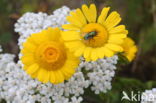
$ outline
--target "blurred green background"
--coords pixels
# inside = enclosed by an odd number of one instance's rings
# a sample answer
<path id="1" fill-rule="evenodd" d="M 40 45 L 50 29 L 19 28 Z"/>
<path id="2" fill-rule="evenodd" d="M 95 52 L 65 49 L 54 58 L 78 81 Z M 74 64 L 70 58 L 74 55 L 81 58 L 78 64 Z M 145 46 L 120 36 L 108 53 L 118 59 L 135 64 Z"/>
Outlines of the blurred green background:
<path id="1" fill-rule="evenodd" d="M 84 103 L 138 103 L 140 102 L 135 102 L 121 101 L 122 91 L 125 91 L 130 94 L 130 91 L 138 92 L 139 91 L 143 91 L 146 89 L 150 89 L 156 86 L 156 0 L 0 0 L 0 44 L 3 46 L 4 52 L 13 53 L 17 55 L 19 51 L 17 44 L 18 34 L 14 32 L 14 24 L 20 16 L 27 12 L 40 12 L 38 11 L 45 12 L 51 14 L 53 10 L 59 8 L 64 5 L 68 6 L 72 9 L 79 7 L 85 3 L 87 4 L 94 3 L 98 6 L 99 13 L 104 6 L 111 6 L 111 9 L 118 11 L 121 15 L 122 19 L 122 23 L 126 25 L 126 26 L 129 31 L 129 36 L 134 39 L 138 47 L 138 52 L 135 59 L 132 63 L 128 64 L 118 64 L 118 68 L 116 72 L 116 75 L 112 83 L 113 88 L 106 94 L 102 93 L 98 95 L 95 95 L 88 89 L 84 96 Z"/>

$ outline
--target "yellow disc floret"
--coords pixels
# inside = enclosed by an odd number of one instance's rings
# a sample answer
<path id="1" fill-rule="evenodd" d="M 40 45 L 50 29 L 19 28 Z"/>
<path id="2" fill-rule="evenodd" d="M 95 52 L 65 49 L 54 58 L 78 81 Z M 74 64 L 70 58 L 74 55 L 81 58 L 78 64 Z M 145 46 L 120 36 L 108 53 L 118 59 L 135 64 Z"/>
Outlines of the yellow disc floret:
<path id="1" fill-rule="evenodd" d="M 110 57 L 114 55 L 116 53 L 124 51 L 121 45 L 123 42 L 124 38 L 126 38 L 128 33 L 128 31 L 126 30 L 124 25 L 117 25 L 120 23 L 121 19 L 120 15 L 115 11 L 111 12 L 110 15 L 108 15 L 109 7 L 103 8 L 103 9 L 99 17 L 97 17 L 97 13 L 96 6 L 93 4 L 91 4 L 89 8 L 87 5 L 84 5 L 83 4 L 82 9 L 76 9 L 75 11 L 71 11 L 70 16 L 67 17 L 67 21 L 70 23 L 62 26 L 63 28 L 67 30 L 62 33 L 62 36 L 66 46 L 71 51 L 77 56 L 82 56 L 86 59 L 84 60 L 90 61 L 90 60 L 94 61 L 98 59 L 106 57 Z"/>
<path id="2" fill-rule="evenodd" d="M 64 47 L 63 44 L 51 41 L 46 42 L 48 41 L 45 42 L 38 46 L 40 47 L 37 48 L 36 55 L 36 59 L 42 66 L 42 67 L 46 66 L 44 67 L 49 70 L 54 69 L 52 70 L 60 68 L 64 63 L 66 59 L 66 52 L 63 47 Z"/>
<path id="3" fill-rule="evenodd" d="M 26 41 L 23 45 L 23 48 L 21 52 L 23 56 L 22 57 L 21 59 L 23 64 L 24 64 L 24 69 L 31 77 L 36 78 L 40 81 L 44 83 L 50 82 L 54 84 L 60 83 L 68 79 L 72 76 L 75 71 L 76 67 L 77 67 L 79 62 L 79 58 L 76 57 L 66 49 L 61 39 L 60 38 L 60 30 L 57 28 L 49 28 L 46 30 L 44 30 L 38 33 L 32 34 Z"/>
<path id="4" fill-rule="evenodd" d="M 107 40 L 107 32 L 105 28 L 100 24 L 96 23 L 91 23 L 86 25 L 82 28 L 81 33 L 82 39 L 84 43 L 88 46 L 93 47 L 99 47 L 103 45 Z M 93 33 L 95 34 L 90 34 Z"/>

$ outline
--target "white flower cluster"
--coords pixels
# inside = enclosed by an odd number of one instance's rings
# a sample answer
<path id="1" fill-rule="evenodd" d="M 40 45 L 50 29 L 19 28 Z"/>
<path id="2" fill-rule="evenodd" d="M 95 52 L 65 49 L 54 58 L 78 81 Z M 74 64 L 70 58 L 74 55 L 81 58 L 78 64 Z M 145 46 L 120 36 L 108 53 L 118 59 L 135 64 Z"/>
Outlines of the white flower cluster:
<path id="1" fill-rule="evenodd" d="M 143 93 L 142 94 L 141 99 L 141 103 L 156 103 L 156 88 L 151 89 L 153 90 L 147 90 Z"/>
<path id="2" fill-rule="evenodd" d="M 85 69 L 87 72 L 87 79 L 88 77 L 91 85 L 91 90 L 95 92 L 95 94 L 100 94 L 98 93 L 102 92 L 106 93 L 108 89 L 109 91 L 111 88 L 111 81 L 113 76 L 114 78 L 116 66 L 114 65 L 117 64 L 118 57 L 116 56 L 114 56 L 109 58 L 103 59 L 98 59 L 97 61 L 91 62 L 84 62 L 82 61 L 80 65 L 80 67 Z"/>
<path id="3" fill-rule="evenodd" d="M 92 91 L 94 91 L 96 95 L 97 94 L 101 92 L 106 92 L 111 89 L 111 81 L 114 76 L 116 67 L 115 64 L 117 63 L 118 57 L 116 56 L 112 56 L 114 57 L 104 59 L 100 59 L 94 62 L 85 62 L 82 57 L 82 59 L 79 67 L 78 68 L 76 73 L 67 82 L 56 85 L 52 85 L 51 83 L 43 84 L 36 80 L 30 78 L 21 68 L 22 68 L 22 64 L 20 60 L 19 59 L 18 64 L 17 64 L 13 62 L 13 57 L 11 56 L 7 56 L 4 58 L 5 55 L 10 55 L 8 54 L 1 54 L 0 63 L 3 66 L 0 66 L 0 99 L 4 98 L 8 103 L 10 102 L 17 103 L 35 103 L 35 101 L 37 101 L 43 103 L 52 103 L 50 102 L 59 103 L 79 103 L 84 99 L 80 96 L 84 94 L 84 88 L 88 88 L 90 86 Z M 66 17 L 69 14 L 70 10 L 69 8 L 65 6 L 61 8 L 54 11 L 53 15 L 48 15 L 44 13 L 27 13 L 22 16 L 15 25 L 15 31 L 19 33 L 20 36 L 18 40 L 18 44 L 21 50 L 22 46 L 22 43 L 33 33 L 39 32 L 40 31 L 48 27 L 59 27 L 63 24 L 67 24 Z M 3 59 L 7 58 L 7 60 L 3 60 Z M 20 53 L 19 56 L 21 55 Z"/>
<path id="4" fill-rule="evenodd" d="M 48 27 L 61 27 L 62 24 L 66 24 L 67 23 L 66 18 L 67 15 L 69 14 L 70 10 L 68 7 L 64 6 L 63 7 L 54 11 L 52 15 L 48 15 L 45 13 L 33 13 L 29 12 L 25 14 L 19 19 L 15 25 L 15 32 L 18 32 L 20 36 L 18 40 L 18 44 L 21 50 L 22 47 L 22 43 L 26 40 L 27 37 L 33 33 L 40 32 L 42 30 L 47 28 Z"/>

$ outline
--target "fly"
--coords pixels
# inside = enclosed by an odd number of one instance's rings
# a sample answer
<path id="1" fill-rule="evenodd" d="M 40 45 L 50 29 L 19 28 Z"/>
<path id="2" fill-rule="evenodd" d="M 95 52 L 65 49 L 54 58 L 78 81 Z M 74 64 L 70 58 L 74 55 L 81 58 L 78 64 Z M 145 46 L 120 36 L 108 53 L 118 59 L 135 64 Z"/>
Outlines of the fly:
<path id="1" fill-rule="evenodd" d="M 87 40 L 92 38 L 96 35 L 98 34 L 94 31 L 92 32 L 87 33 L 84 37 L 84 40 Z"/>

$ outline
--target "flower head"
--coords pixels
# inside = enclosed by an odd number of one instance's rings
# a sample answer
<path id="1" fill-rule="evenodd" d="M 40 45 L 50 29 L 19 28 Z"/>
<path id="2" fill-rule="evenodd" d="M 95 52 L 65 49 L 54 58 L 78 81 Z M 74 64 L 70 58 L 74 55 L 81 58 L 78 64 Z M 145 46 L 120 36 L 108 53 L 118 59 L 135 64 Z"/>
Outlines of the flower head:
<path id="1" fill-rule="evenodd" d="M 137 51 L 137 48 L 134 42 L 131 38 L 127 37 L 127 39 L 126 37 L 122 45 L 122 46 L 124 50 L 124 56 L 126 56 L 126 58 L 130 61 L 132 61 L 134 58 Z"/>
<path id="2" fill-rule="evenodd" d="M 115 11 L 114 11 L 109 15 L 107 17 L 108 12 L 110 8 L 109 7 L 103 8 L 103 9 L 99 17 L 97 19 L 97 13 L 96 8 L 94 4 L 91 4 L 89 8 L 85 5 L 82 6 L 82 10 L 80 9 L 76 9 L 75 11 L 71 11 L 70 14 L 71 15 L 67 17 L 68 24 L 63 25 L 63 28 L 68 30 L 62 33 L 63 38 L 65 42 L 65 45 L 77 56 L 85 56 L 83 57 L 87 60 L 92 60 L 94 61 L 100 58 L 109 57 L 113 56 L 116 52 L 120 52 L 124 50 L 123 49 L 121 46 L 122 43 L 124 38 L 126 38 L 128 31 L 126 30 L 124 25 L 118 25 L 121 20 L 120 15 Z"/>
<path id="3" fill-rule="evenodd" d="M 46 30 L 44 30 L 38 33 L 35 33 L 28 37 L 26 41 L 23 45 L 23 49 L 21 51 L 22 55 L 23 55 L 21 59 L 24 65 L 24 68 L 29 75 L 31 75 L 31 77 L 36 78 L 40 81 L 44 83 L 46 83 L 49 81 L 55 84 L 63 82 L 63 81 L 68 79 L 72 76 L 75 71 L 75 69 L 78 65 L 79 61 L 80 60 L 73 55 L 65 48 L 61 39 L 60 38 L 60 33 L 61 31 L 57 28 L 49 28 Z"/>

